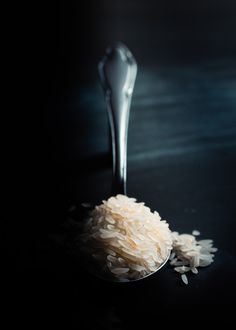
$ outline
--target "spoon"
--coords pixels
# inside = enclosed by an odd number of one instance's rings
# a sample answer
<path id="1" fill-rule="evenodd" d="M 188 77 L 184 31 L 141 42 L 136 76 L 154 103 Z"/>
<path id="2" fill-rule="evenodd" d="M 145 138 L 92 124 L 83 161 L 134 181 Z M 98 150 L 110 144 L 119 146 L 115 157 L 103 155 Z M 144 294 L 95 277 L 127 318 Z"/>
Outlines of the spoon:
<path id="1" fill-rule="evenodd" d="M 129 49 L 122 43 L 118 42 L 107 48 L 105 55 L 99 64 L 98 69 L 102 85 L 104 92 L 110 127 L 112 143 L 113 169 L 112 192 L 113 197 L 119 194 L 127 195 L 126 185 L 127 171 L 127 143 L 128 127 L 130 108 L 133 91 L 137 72 L 137 64 L 135 59 Z M 95 264 L 90 264 L 90 270 L 97 276 L 107 280 L 116 281 L 121 281 L 106 270 L 106 267 L 102 269 L 98 269 Z M 140 278 L 129 280 L 130 281 L 136 281 L 151 275 L 163 267 L 169 258 L 169 254 L 165 261 L 151 273 Z"/>
<path id="2" fill-rule="evenodd" d="M 120 43 L 116 43 L 112 46 L 107 48 L 106 54 L 98 66 L 99 74 L 104 92 L 110 126 L 112 142 L 113 170 L 112 195 L 122 194 L 126 195 L 127 160 L 127 140 L 130 106 L 135 82 L 137 71 L 137 64 L 133 56 L 127 47 Z"/>

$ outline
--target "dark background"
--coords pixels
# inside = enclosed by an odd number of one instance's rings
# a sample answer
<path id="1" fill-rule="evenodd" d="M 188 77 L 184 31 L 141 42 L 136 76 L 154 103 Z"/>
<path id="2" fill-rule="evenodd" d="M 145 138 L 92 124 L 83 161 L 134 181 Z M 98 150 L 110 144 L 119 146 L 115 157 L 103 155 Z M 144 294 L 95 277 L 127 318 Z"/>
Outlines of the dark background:
<path id="1" fill-rule="evenodd" d="M 110 1 L 84 1 L 68 1 L 39 3 L 23 8 L 14 30 L 17 73 L 13 85 L 11 99 L 18 104 L 6 112 L 5 157 L 3 174 L 6 217 L 5 247 L 7 259 L 6 276 L 7 308 L 10 313 L 9 321 L 15 318 L 20 322 L 32 324 L 46 322 L 52 325 L 65 324 L 68 328 L 121 329 L 145 322 L 149 325 L 169 315 L 167 322 L 176 318 L 180 321 L 194 315 L 198 323 L 206 314 L 212 319 L 211 307 L 215 310 L 214 318 L 230 321 L 228 310 L 235 294 L 235 236 L 236 92 L 236 8 L 235 1 Z M 111 160 L 108 141 L 107 114 L 97 74 L 97 64 L 109 43 L 119 39 L 130 48 L 139 65 L 131 110 L 128 147 L 128 194 L 143 201 L 170 223 L 171 229 L 185 233 L 199 228 L 203 238 L 213 238 L 218 249 L 213 265 L 200 271 L 199 276 L 189 276 L 189 286 L 184 286 L 176 274 L 167 266 L 157 274 L 139 283 L 121 286 L 104 283 L 83 272 L 77 259 L 71 256 L 65 248 L 58 248 L 50 238 L 60 230 L 59 225 L 65 221 L 69 205 L 89 201 L 96 203 L 109 196 L 111 185 Z"/>

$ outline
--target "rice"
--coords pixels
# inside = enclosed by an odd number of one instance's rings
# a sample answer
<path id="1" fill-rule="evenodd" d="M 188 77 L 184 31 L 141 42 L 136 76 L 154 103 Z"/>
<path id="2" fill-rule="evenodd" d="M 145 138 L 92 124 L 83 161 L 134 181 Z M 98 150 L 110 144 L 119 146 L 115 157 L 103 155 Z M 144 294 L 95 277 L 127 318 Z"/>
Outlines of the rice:
<path id="1" fill-rule="evenodd" d="M 183 275 L 182 273 L 181 278 L 185 285 L 186 284 L 187 286 L 188 282 L 188 279 L 186 275 L 184 273 Z"/>
<path id="2" fill-rule="evenodd" d="M 192 235 L 197 236 L 201 235 L 199 234 L 201 233 L 197 230 L 193 230 L 192 233 Z"/>
<path id="3" fill-rule="evenodd" d="M 196 240 L 200 233 L 197 229 L 193 230 L 192 234 L 180 234 L 176 231 L 171 232 L 168 224 L 165 220 L 161 220 L 160 216 L 157 211 L 152 212 L 145 204 L 136 202 L 136 199 L 122 195 L 118 195 L 103 202 L 92 210 L 83 228 L 82 241 L 83 250 L 97 262 L 102 270 L 117 280 L 124 282 L 141 278 L 146 276 L 152 273 L 160 267 L 166 260 L 169 254 L 170 264 L 176 272 L 180 274 L 182 281 L 186 284 L 188 284 L 186 273 L 198 274 L 198 268 L 209 266 L 214 260 L 214 254 L 217 250 L 213 245 L 213 240 L 209 239 Z"/>
<path id="4" fill-rule="evenodd" d="M 167 222 L 161 218 L 157 211 L 151 212 L 150 208 L 141 203 L 136 202 L 136 199 L 121 195 L 115 197 L 111 197 L 107 201 L 103 201 L 101 205 L 95 207 L 85 225 L 82 237 L 84 242 L 89 249 L 89 253 L 96 256 L 96 259 L 101 261 L 106 267 L 107 271 L 119 280 L 131 280 L 140 278 L 150 274 L 158 268 L 167 258 L 172 248 L 172 236 Z"/>
<path id="5" fill-rule="evenodd" d="M 170 265 L 173 266 L 175 271 L 181 274 L 181 278 L 186 285 L 188 281 L 186 277 L 185 279 L 184 273 L 191 271 L 194 274 L 198 274 L 198 267 L 205 267 L 210 265 L 214 260 L 214 254 L 217 250 L 217 248 L 213 247 L 213 240 L 209 239 L 197 240 L 195 236 L 201 233 L 195 229 L 192 233 L 194 235 L 186 234 L 180 234 L 177 232 L 172 232 L 173 246 L 173 253 L 175 254 L 175 258 L 170 260 Z"/>

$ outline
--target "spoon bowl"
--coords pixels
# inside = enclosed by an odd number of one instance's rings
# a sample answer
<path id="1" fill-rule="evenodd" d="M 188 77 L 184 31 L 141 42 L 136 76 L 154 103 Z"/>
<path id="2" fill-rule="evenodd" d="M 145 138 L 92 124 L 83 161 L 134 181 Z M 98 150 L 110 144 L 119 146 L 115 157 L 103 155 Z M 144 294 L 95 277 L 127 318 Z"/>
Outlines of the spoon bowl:
<path id="1" fill-rule="evenodd" d="M 122 283 L 137 282 L 146 278 L 154 274 L 162 268 L 163 268 L 169 259 L 170 255 L 170 252 L 169 252 L 164 262 L 158 266 L 155 270 L 155 271 L 149 273 L 141 277 L 130 279 L 124 279 L 116 277 L 112 274 L 106 266 L 105 265 L 102 269 L 101 265 L 96 263 L 95 260 L 90 257 L 87 261 L 86 258 L 84 261 L 86 268 L 90 274 L 94 275 L 100 279 L 107 281 L 112 282 Z"/>

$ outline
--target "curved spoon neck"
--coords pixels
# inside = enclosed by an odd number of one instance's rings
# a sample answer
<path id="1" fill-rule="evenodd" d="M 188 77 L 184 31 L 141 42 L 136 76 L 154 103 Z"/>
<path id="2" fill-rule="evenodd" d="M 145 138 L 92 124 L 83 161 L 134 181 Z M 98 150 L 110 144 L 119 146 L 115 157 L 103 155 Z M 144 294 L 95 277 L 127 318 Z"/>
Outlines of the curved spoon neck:
<path id="1" fill-rule="evenodd" d="M 121 127 L 117 129 L 115 127 L 114 129 L 115 123 L 111 123 L 112 135 L 112 144 L 113 166 L 113 178 L 112 183 L 113 181 L 112 192 L 114 194 L 125 194 L 126 196 L 126 189 L 127 167 L 127 137 L 128 121 L 125 121 L 125 128 L 124 125 L 120 125 Z"/>
<path id="2" fill-rule="evenodd" d="M 137 72 L 137 64 L 133 56 L 126 46 L 121 43 L 116 43 L 107 48 L 106 54 L 99 65 L 99 72 L 102 84 L 104 90 L 109 119 L 112 141 L 113 167 L 112 194 L 126 194 L 127 159 L 127 138 L 129 115 L 131 100 Z"/>

